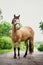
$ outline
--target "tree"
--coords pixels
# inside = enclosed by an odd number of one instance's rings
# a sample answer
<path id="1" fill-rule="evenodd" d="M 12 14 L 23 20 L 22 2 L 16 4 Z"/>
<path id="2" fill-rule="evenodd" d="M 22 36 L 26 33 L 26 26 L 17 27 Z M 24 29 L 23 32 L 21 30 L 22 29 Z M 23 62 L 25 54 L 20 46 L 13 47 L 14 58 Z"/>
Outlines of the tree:
<path id="1" fill-rule="evenodd" d="M 41 29 L 43 34 L 43 21 L 42 20 L 39 24 L 41 25 L 39 25 L 40 31 Z"/>
<path id="2" fill-rule="evenodd" d="M 10 36 L 11 24 L 5 21 L 4 21 L 0 23 L 0 36 Z"/>
<path id="3" fill-rule="evenodd" d="M 1 7 L 0 10 L 0 21 L 4 19 L 3 18 Z"/>

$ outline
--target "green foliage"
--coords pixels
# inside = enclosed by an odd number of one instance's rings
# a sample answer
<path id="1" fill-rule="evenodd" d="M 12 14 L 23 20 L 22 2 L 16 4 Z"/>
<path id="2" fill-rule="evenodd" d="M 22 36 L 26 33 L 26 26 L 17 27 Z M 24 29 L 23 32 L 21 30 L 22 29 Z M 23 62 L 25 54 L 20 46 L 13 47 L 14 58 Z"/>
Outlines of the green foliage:
<path id="1" fill-rule="evenodd" d="M 11 49 L 12 47 L 12 43 L 13 45 L 11 38 L 9 37 L 1 37 L 0 40 L 0 49 Z"/>
<path id="2" fill-rule="evenodd" d="M 20 27 L 23 27 L 21 23 L 20 22 Z"/>
<path id="3" fill-rule="evenodd" d="M 7 52 L 12 52 L 14 50 L 12 49 L 0 49 L 0 54 L 9 53 Z"/>
<path id="4" fill-rule="evenodd" d="M 0 21 L 3 20 L 2 9 L 0 7 Z"/>
<path id="5" fill-rule="evenodd" d="M 2 13 L 2 11 L 0 7 L 0 16 Z"/>
<path id="6" fill-rule="evenodd" d="M 5 21 L 4 21 L 0 23 L 0 36 L 10 36 L 11 24 Z"/>
<path id="7" fill-rule="evenodd" d="M 38 24 L 40 24 L 39 27 L 42 31 L 43 29 L 43 22 L 42 21 Z"/>
<path id="8" fill-rule="evenodd" d="M 40 51 L 43 51 L 43 44 L 40 44 L 38 48 L 36 48 Z"/>
<path id="9" fill-rule="evenodd" d="M 20 48 L 22 51 L 26 50 L 26 47 L 24 42 L 21 42 L 20 44 Z"/>

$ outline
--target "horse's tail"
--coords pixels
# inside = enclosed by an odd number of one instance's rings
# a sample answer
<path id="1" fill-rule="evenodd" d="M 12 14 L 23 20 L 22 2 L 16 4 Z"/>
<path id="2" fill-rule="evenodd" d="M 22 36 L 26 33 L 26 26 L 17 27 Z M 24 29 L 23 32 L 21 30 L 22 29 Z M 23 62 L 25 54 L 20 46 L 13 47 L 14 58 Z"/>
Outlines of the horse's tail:
<path id="1" fill-rule="evenodd" d="M 34 46 L 33 41 L 29 40 L 29 53 L 32 53 L 34 49 Z"/>

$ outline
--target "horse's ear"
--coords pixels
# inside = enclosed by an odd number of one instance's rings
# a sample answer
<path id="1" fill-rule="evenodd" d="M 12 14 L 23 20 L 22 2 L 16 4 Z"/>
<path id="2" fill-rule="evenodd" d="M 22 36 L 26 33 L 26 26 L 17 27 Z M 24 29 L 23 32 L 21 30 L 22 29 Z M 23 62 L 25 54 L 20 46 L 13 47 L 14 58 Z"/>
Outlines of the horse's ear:
<path id="1" fill-rule="evenodd" d="M 14 13 L 14 19 L 16 17 Z"/>
<path id="2" fill-rule="evenodd" d="M 12 19 L 12 23 L 13 25 L 13 21 Z"/>
<path id="3" fill-rule="evenodd" d="M 18 19 L 20 16 L 19 14 Z"/>

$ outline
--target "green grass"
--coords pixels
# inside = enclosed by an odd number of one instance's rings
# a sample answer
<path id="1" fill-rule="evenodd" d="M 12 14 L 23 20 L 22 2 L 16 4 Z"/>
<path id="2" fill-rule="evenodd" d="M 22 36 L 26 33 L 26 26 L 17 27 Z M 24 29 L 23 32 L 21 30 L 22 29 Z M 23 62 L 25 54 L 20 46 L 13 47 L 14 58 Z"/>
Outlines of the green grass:
<path id="1" fill-rule="evenodd" d="M 9 52 L 13 52 L 13 49 L 8 49 L 6 50 L 5 48 L 4 50 L 0 50 L 0 54 L 8 53 Z M 24 42 L 21 42 L 20 46 L 20 50 L 25 51 L 26 50 L 26 46 L 25 46 Z M 34 46 L 35 51 L 39 46 L 41 43 L 39 44 L 37 41 L 36 43 L 35 41 Z M 18 43 L 17 46 L 18 48 Z"/>
<path id="2" fill-rule="evenodd" d="M 11 49 L 0 49 L 0 54 L 8 53 L 9 52 L 13 52 L 13 48 Z M 25 42 L 21 42 L 20 46 L 20 50 L 25 51 L 26 47 L 24 43 Z M 17 47 L 18 48 L 18 44 L 16 45 Z M 18 51 L 18 49 L 16 50 Z"/>
<path id="3" fill-rule="evenodd" d="M 5 50 L 7 49 L 5 49 L 4 50 L 0 50 L 0 54 L 9 53 L 7 52 L 12 52 L 14 50 L 12 49 L 7 50 L 9 49 Z"/>

